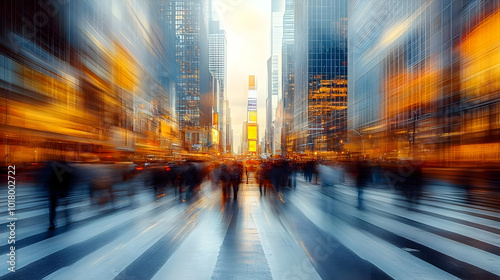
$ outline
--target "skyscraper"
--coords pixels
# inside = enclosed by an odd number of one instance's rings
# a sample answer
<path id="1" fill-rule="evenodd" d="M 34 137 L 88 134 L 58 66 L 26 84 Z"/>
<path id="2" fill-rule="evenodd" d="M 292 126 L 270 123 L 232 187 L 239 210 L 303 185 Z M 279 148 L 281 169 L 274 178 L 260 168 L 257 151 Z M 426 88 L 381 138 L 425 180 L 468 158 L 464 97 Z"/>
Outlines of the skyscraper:
<path id="1" fill-rule="evenodd" d="M 480 162 L 498 160 L 500 156 L 499 132 L 495 132 L 500 114 L 498 103 L 499 82 L 500 72 L 498 56 L 500 45 L 500 1 L 448 1 L 444 0 L 418 1 L 351 1 L 349 8 L 349 101 L 348 116 L 349 140 L 353 147 L 371 157 L 404 158 L 410 157 L 435 161 L 457 162 L 470 160 Z"/>
<path id="2" fill-rule="evenodd" d="M 270 57 L 267 61 L 267 82 L 266 97 L 267 95 L 266 102 L 266 114 L 265 145 L 265 153 L 272 153 L 273 135 L 273 130 L 272 97 L 272 58 Z"/>
<path id="3" fill-rule="evenodd" d="M 294 125 L 293 129 L 296 140 L 296 150 L 301 151 L 330 151 L 339 149 L 345 137 L 346 123 L 347 93 L 347 0 L 305 0 L 295 2 L 295 80 L 294 103 Z"/>
<path id="4" fill-rule="evenodd" d="M 247 115 L 247 122 L 245 122 L 246 130 L 244 134 L 246 136 L 245 143 L 246 143 L 245 147 L 246 149 L 244 153 L 252 155 L 257 155 L 258 151 L 258 135 L 257 112 L 257 94 L 256 79 L 255 75 L 250 75 L 249 78 L 248 96 Z"/>
<path id="5" fill-rule="evenodd" d="M 209 87 L 210 81 L 208 69 L 208 29 L 206 25 L 203 0 L 178 0 L 169 2 L 169 19 L 175 28 L 176 42 L 176 60 L 179 66 L 179 75 L 176 88 L 176 110 L 180 128 L 182 132 L 181 138 L 185 149 L 189 150 L 193 147 L 199 147 L 203 145 L 204 133 L 203 128 L 200 122 L 200 94 L 209 94 Z"/>
<path id="6" fill-rule="evenodd" d="M 294 139 L 291 133 L 293 125 L 294 87 L 294 62 L 295 64 L 294 55 L 295 55 L 294 48 L 294 0 L 286 0 L 285 5 L 285 10 L 283 18 L 283 28 L 282 51 L 282 77 L 283 107 L 283 120 L 284 138 L 281 139 L 285 148 L 282 152 L 283 155 L 287 152 L 293 152 L 295 148 L 294 143 Z"/>
<path id="7" fill-rule="evenodd" d="M 225 114 L 225 125 L 226 143 L 226 147 L 224 152 L 232 154 L 233 152 L 233 131 L 232 126 L 231 111 L 230 109 L 228 100 L 224 100 Z"/>
<path id="8" fill-rule="evenodd" d="M 227 45 L 225 31 L 219 28 L 219 22 L 210 20 L 209 25 L 209 71 L 214 73 L 215 78 L 219 79 L 220 87 L 220 94 L 217 106 L 218 110 L 218 127 L 220 131 L 221 138 L 220 136 L 221 147 L 225 147 L 228 140 L 226 138 L 225 128 L 226 114 L 223 102 L 227 97 L 225 91 L 227 87 Z"/>
<path id="9" fill-rule="evenodd" d="M 280 148 L 275 145 L 276 141 L 274 140 L 281 131 L 277 131 L 276 116 L 276 111 L 279 101 L 282 97 L 281 80 L 281 74 L 282 70 L 281 65 L 281 60 L 283 28 L 283 10 L 284 6 L 282 0 L 272 0 L 271 21 L 271 82 L 271 109 L 273 133 L 271 144 L 271 150 L 273 154 Z"/>

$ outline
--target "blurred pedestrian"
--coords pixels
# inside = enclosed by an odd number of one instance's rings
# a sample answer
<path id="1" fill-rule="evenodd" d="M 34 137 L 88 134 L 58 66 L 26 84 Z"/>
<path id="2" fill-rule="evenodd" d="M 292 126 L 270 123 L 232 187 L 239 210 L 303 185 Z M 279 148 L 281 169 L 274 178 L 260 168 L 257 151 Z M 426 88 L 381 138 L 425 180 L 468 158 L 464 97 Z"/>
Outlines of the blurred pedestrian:
<path id="1" fill-rule="evenodd" d="M 243 167 L 242 165 L 238 163 L 234 163 L 231 167 L 230 174 L 230 181 L 233 191 L 233 197 L 236 201 L 237 197 L 237 194 L 239 190 L 239 184 L 241 183 L 242 179 L 243 171 Z"/>
<path id="2" fill-rule="evenodd" d="M 312 176 L 314 172 L 314 162 L 312 161 L 308 161 L 305 166 L 305 173 L 306 179 L 310 184 L 312 181 Z"/>
<path id="3" fill-rule="evenodd" d="M 266 177 L 267 167 L 264 162 L 260 167 L 257 172 L 257 179 L 259 187 L 260 196 L 264 195 L 263 194 L 263 193 L 266 194 L 266 189 L 267 189 L 265 184 Z"/>
<path id="4" fill-rule="evenodd" d="M 229 166 L 224 163 L 220 166 L 219 179 L 219 181 L 221 185 L 222 190 L 222 194 L 223 198 L 227 198 L 229 190 L 229 188 L 231 184 L 231 174 Z"/>
<path id="5" fill-rule="evenodd" d="M 201 173 L 201 168 L 196 164 L 191 162 L 187 164 L 189 166 L 185 177 L 186 179 L 187 192 L 186 193 L 186 200 L 187 200 L 191 199 L 197 188 L 201 183 L 202 182 Z"/>
<path id="6" fill-rule="evenodd" d="M 365 161 L 358 161 L 356 164 L 356 185 L 358 193 L 358 206 L 359 210 L 364 208 L 363 202 L 364 188 L 367 186 L 370 176 L 371 178 L 370 169 L 368 165 Z"/>
<path id="7" fill-rule="evenodd" d="M 62 200 L 64 201 L 66 222 L 69 223 L 69 219 L 68 198 L 70 192 L 70 188 L 73 182 L 74 178 L 73 174 L 74 169 L 68 165 L 66 161 L 63 160 L 53 161 L 53 162 L 47 166 L 48 178 L 46 182 L 48 190 L 49 200 L 49 224 L 50 222 L 49 230 L 54 230 L 56 226 L 56 209 L 58 205 L 58 201 Z"/>
<path id="8" fill-rule="evenodd" d="M 314 179 L 314 184 L 316 185 L 320 184 L 318 183 L 319 177 L 318 164 L 315 162 L 313 162 L 312 165 L 312 171 L 314 175 L 315 181 Z"/>
<path id="9" fill-rule="evenodd" d="M 420 164 L 412 164 L 410 163 L 413 169 L 413 171 L 409 176 L 408 185 L 409 191 L 407 199 L 409 203 L 413 203 L 418 204 L 420 199 L 423 185 L 423 178 L 422 169 Z"/>
<path id="10" fill-rule="evenodd" d="M 161 197 L 165 196 L 166 191 L 165 187 L 167 183 L 167 174 L 165 170 L 161 167 L 157 167 L 151 170 L 152 182 L 155 199 L 157 202 Z"/>
<path id="11" fill-rule="evenodd" d="M 210 172 L 209 176 L 211 180 L 212 185 L 212 189 L 215 190 L 218 184 L 218 181 L 220 169 L 220 164 L 216 162 L 212 163 L 212 168 Z"/>
<path id="12" fill-rule="evenodd" d="M 246 184 L 250 183 L 248 181 L 248 165 L 246 165 L 245 168 L 246 182 Z"/>

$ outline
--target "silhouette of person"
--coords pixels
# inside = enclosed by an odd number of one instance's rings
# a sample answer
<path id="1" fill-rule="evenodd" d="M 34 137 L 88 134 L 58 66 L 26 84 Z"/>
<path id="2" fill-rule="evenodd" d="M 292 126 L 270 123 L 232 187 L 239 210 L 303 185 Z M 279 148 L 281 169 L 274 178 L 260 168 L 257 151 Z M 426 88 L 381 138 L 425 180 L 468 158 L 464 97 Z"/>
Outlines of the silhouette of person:
<path id="1" fill-rule="evenodd" d="M 358 207 L 359 209 L 363 209 L 363 199 L 364 189 L 368 183 L 370 176 L 370 171 L 369 167 L 366 162 L 362 161 L 358 161 L 356 166 L 357 172 L 356 185 L 358 192 Z"/>
<path id="2" fill-rule="evenodd" d="M 56 209 L 58 204 L 58 200 L 63 199 L 65 206 L 65 217 L 68 222 L 69 220 L 69 213 L 67 205 L 67 198 L 69 194 L 71 185 L 73 181 L 73 168 L 71 168 L 65 160 L 54 161 L 48 165 L 49 170 L 49 174 L 47 182 L 49 193 L 49 221 L 50 223 L 49 230 L 55 229 L 56 225 Z"/>

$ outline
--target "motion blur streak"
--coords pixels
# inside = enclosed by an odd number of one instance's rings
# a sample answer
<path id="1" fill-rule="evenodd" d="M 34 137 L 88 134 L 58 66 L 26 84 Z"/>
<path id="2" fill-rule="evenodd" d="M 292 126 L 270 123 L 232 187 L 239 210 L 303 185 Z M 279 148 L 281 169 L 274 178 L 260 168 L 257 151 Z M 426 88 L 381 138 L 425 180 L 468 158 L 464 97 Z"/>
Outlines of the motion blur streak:
<path id="1" fill-rule="evenodd" d="M 450 279 L 500 279 L 500 0 L 136 0 L 0 0 L 0 187 L 0 233 L 11 239 L 0 238 L 0 264 L 9 264 L 15 273 L 0 265 L 0 279 Z M 254 60 L 258 42 L 251 42 L 264 22 L 252 3 L 269 10 L 270 56 L 253 68 L 241 62 Z M 235 98 L 233 113 L 246 115 L 241 127 L 241 144 L 234 139 L 228 96 Z M 236 43 L 229 38 L 240 25 L 248 29 Z M 268 76 L 246 72 L 267 67 Z M 244 83 L 228 77 L 228 73 L 244 75 Z M 225 33 L 226 22 L 239 22 Z M 228 64 L 227 56 L 242 58 Z M 226 68 L 239 63 L 241 69 Z M 234 21 L 241 16 L 250 22 Z M 234 45 L 242 49 L 233 54 Z"/>

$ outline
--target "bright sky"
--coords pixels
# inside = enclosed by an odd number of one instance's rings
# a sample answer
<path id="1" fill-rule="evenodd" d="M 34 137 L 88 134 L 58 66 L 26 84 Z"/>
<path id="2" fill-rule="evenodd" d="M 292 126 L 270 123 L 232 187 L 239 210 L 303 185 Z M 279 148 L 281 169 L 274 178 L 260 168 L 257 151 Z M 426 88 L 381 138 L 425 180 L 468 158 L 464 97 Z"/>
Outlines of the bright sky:
<path id="1" fill-rule="evenodd" d="M 233 149 L 236 154 L 241 143 L 242 124 L 246 120 L 248 89 L 248 75 L 256 75 L 257 79 L 258 101 L 259 143 L 264 135 L 265 128 L 266 106 L 265 104 L 267 83 L 267 60 L 270 56 L 270 42 L 271 0 L 213 0 L 214 11 L 218 14 L 222 27 L 226 31 L 227 41 L 227 54 L 228 72 L 227 76 L 228 82 L 227 97 L 231 109 L 232 125 L 234 134 Z"/>

